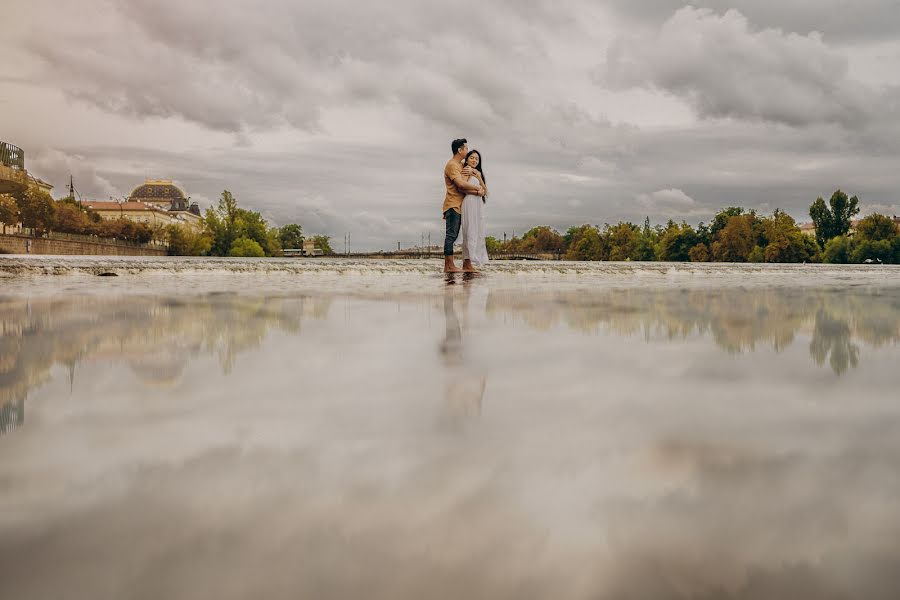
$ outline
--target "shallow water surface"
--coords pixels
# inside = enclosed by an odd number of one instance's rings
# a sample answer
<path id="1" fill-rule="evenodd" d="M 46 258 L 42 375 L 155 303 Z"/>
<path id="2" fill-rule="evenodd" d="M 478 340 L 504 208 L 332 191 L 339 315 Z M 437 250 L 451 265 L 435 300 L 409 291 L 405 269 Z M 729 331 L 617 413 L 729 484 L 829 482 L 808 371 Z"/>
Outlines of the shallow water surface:
<path id="1" fill-rule="evenodd" d="M 632 274 L 612 285 L 557 276 L 501 272 L 447 282 L 437 273 L 384 282 L 351 273 L 323 285 L 254 286 L 239 293 L 234 276 L 154 293 L 146 275 L 124 275 L 103 294 L 78 277 L 21 281 L 0 302 L 0 573 L 4 598 L 784 598 L 897 598 L 900 592 L 900 288 L 851 273 L 818 286 L 809 276 L 708 278 L 696 285 L 644 284 Z"/>

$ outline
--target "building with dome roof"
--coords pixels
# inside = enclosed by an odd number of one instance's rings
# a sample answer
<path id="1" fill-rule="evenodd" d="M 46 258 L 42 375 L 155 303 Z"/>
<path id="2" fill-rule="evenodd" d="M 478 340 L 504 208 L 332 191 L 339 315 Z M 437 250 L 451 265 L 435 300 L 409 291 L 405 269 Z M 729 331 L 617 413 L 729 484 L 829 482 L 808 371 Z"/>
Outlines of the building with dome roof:
<path id="1" fill-rule="evenodd" d="M 135 188 L 131 193 L 129 197 L 129 201 L 154 205 L 165 210 L 172 210 L 176 211 L 185 210 L 189 210 L 189 198 L 186 197 L 183 191 L 170 180 L 148 180 L 141 185 Z"/>
<path id="2" fill-rule="evenodd" d="M 85 206 L 97 212 L 105 219 L 125 218 L 150 225 L 152 227 L 173 224 L 185 224 L 197 230 L 202 229 L 202 217 L 198 204 L 190 201 L 183 191 L 170 180 L 154 180 L 148 179 L 132 191 L 126 202 L 106 202 L 92 201 L 84 202 Z"/>

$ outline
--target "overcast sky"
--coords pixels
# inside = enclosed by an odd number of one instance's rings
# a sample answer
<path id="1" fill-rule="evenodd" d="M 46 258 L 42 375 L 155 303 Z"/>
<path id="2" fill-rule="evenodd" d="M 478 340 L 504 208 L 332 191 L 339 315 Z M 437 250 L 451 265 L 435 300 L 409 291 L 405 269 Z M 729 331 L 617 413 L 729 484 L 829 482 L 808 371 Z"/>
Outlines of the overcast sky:
<path id="1" fill-rule="evenodd" d="M 708 220 L 721 206 L 740 205 L 768 212 L 779 206 L 803 222 L 810 202 L 839 188 L 860 196 L 863 212 L 900 213 L 900 0 L 702 0 L 691 5 L 675 0 L 511 0 L 474 3 L 397 0 L 386 4 L 344 0 L 81 0 L 74 2 L 32 0 L 4 5 L 0 29 L 0 137 L 25 149 L 28 169 L 63 192 L 71 172 L 84 199 L 122 198 L 146 178 L 174 179 L 205 210 L 225 188 L 276 225 L 298 221 L 307 233 L 331 235 L 339 251 L 349 230 L 356 251 L 418 244 L 422 233 L 441 241 L 442 170 L 453 138 L 462 136 L 483 153 L 485 173 L 491 192 L 486 215 L 488 235 L 519 234 L 538 223 L 566 227 L 620 221 Z"/>

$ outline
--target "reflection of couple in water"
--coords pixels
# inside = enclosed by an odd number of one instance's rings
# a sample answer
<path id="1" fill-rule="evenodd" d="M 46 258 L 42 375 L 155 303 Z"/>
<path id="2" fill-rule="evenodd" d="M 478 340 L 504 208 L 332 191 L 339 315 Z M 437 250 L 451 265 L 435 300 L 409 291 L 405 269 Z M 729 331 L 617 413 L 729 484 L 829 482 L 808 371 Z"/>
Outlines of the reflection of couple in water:
<path id="1" fill-rule="evenodd" d="M 454 245 L 458 237 L 462 236 L 463 263 L 462 272 L 477 272 L 477 267 L 486 264 L 488 260 L 485 241 L 483 211 L 487 196 L 487 191 L 480 152 L 476 150 L 469 150 L 466 139 L 455 139 L 451 145 L 453 156 L 444 168 L 444 178 L 446 193 L 442 208 L 443 217 L 446 222 L 446 232 L 444 246 L 444 271 L 450 273 L 460 272 L 453 260 Z"/>
<path id="2" fill-rule="evenodd" d="M 461 291 L 458 286 L 450 285 L 444 290 L 444 311 L 446 322 L 445 338 L 440 345 L 440 352 L 446 371 L 444 403 L 441 418 L 442 428 L 457 431 L 465 428 L 466 424 L 481 415 L 483 398 L 486 385 L 486 373 L 483 367 L 465 356 L 462 333 L 469 316 L 470 292 L 469 286 L 464 284 Z M 462 322 L 456 306 L 459 305 L 463 312 Z"/>

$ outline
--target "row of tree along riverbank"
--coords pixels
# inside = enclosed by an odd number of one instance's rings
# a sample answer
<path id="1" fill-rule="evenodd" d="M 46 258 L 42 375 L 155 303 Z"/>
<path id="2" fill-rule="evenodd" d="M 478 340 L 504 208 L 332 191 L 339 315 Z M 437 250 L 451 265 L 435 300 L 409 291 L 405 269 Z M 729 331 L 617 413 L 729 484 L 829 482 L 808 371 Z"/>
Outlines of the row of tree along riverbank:
<path id="1" fill-rule="evenodd" d="M 570 228 L 564 235 L 547 226 L 535 227 L 522 236 L 503 241 L 489 236 L 487 243 L 489 254 L 556 253 L 568 260 L 738 262 L 800 263 L 804 262 L 857 263 L 869 262 L 900 263 L 900 232 L 896 219 L 875 213 L 855 222 L 852 218 L 859 213 L 858 199 L 837 190 L 827 203 L 820 197 L 810 207 L 810 216 L 815 226 L 815 235 L 804 233 L 791 216 L 777 208 L 771 216 L 762 216 L 755 211 L 737 207 L 722 209 L 708 224 L 701 222 L 697 227 L 673 221 L 652 228 L 648 217 L 642 226 L 627 221 L 605 226 L 585 225 Z"/>
<path id="2" fill-rule="evenodd" d="M 154 226 L 124 218 L 105 220 L 73 197 L 55 200 L 42 189 L 32 186 L 20 194 L 0 195 L 0 225 L 4 234 L 9 226 L 37 238 L 48 238 L 51 232 L 122 241 L 141 245 L 166 246 L 170 255 L 252 257 L 281 256 L 285 248 L 303 248 L 304 234 L 301 226 L 296 223 L 274 228 L 257 212 L 239 207 L 233 195 L 227 191 L 223 192 L 216 207 L 208 209 L 199 228 L 187 224 L 181 225 Z M 332 253 L 328 236 L 313 236 L 314 245 L 326 254 Z"/>
<path id="3" fill-rule="evenodd" d="M 859 213 L 858 199 L 836 190 L 828 202 L 818 197 L 808 211 L 815 226 L 815 236 L 803 232 L 792 217 L 777 208 L 770 217 L 739 207 L 723 208 L 708 224 L 701 222 L 696 227 L 671 220 L 664 225 L 651 226 L 649 216 L 641 226 L 627 221 L 601 227 L 587 224 L 570 228 L 564 235 L 548 226 L 537 226 L 522 236 L 503 241 L 488 236 L 487 249 L 491 255 L 551 255 L 570 260 L 694 261 L 799 263 L 806 262 L 851 263 L 873 262 L 900 263 L 900 231 L 895 218 L 874 213 L 854 223 L 853 218 Z M 202 256 L 282 256 L 284 249 L 302 248 L 305 239 L 302 227 L 295 223 L 273 228 L 258 212 L 239 207 L 236 198 L 224 190 L 216 206 L 207 210 L 199 228 L 177 224 L 157 228 L 125 219 L 105 220 L 72 197 L 55 201 L 44 191 L 33 187 L 18 196 L 0 196 L 0 226 L 20 224 L 39 235 L 48 231 L 111 238 L 141 244 L 164 244 L 171 255 Z M 313 236 L 314 246 L 325 254 L 333 254 L 328 235 Z"/>

